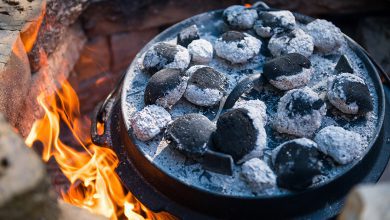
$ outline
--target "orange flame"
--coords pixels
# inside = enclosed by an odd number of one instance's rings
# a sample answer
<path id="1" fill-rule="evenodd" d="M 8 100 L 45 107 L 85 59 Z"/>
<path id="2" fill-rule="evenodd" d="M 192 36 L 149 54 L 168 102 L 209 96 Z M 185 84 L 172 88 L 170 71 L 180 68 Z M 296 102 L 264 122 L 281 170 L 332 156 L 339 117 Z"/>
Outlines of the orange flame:
<path id="1" fill-rule="evenodd" d="M 115 171 L 119 161 L 116 155 L 111 149 L 94 145 L 91 141 L 89 134 L 89 129 L 90 121 L 86 118 L 80 116 L 78 96 L 66 80 L 62 85 L 62 90 L 56 91 L 55 95 L 46 96 L 46 93 L 41 93 L 37 99 L 40 105 L 45 110 L 45 116 L 34 123 L 31 131 L 26 140 L 26 144 L 31 147 L 35 141 L 40 141 L 44 146 L 43 148 L 42 159 L 47 162 L 51 157 L 55 158 L 61 170 L 70 182 L 71 186 L 67 192 L 62 192 L 62 196 L 65 201 L 76 206 L 87 209 L 94 213 L 103 215 L 114 220 L 125 216 L 129 219 L 175 219 L 167 213 L 154 213 L 150 211 L 133 197 L 130 193 L 125 193 L 119 178 Z M 63 143 L 59 138 L 60 132 L 60 122 L 64 122 L 72 133 L 74 138 L 82 148 L 83 150 L 79 151 L 74 148 Z"/>

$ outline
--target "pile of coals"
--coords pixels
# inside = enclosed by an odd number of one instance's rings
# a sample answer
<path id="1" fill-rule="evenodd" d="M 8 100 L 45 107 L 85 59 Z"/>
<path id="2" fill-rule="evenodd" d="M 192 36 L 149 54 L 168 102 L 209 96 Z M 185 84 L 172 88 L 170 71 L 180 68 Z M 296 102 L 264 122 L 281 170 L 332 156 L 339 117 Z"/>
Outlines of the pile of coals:
<path id="1" fill-rule="evenodd" d="M 144 76 L 145 81 L 138 79 L 135 88 L 128 88 L 132 133 L 138 139 L 137 143 L 154 164 L 185 182 L 212 191 L 233 195 L 255 195 L 304 189 L 331 179 L 345 167 L 357 161 L 364 155 L 376 123 L 377 107 L 377 96 L 371 88 L 372 82 L 360 60 L 348 46 L 340 30 L 328 21 L 317 19 L 307 24 L 298 23 L 290 11 L 267 11 L 239 6 L 231 6 L 224 11 L 222 25 L 226 31 L 218 36 L 203 31 L 196 24 L 185 28 L 173 39 L 157 43 L 149 48 L 139 62 L 139 69 L 136 74 Z M 134 94 L 140 87 L 142 92 Z"/>

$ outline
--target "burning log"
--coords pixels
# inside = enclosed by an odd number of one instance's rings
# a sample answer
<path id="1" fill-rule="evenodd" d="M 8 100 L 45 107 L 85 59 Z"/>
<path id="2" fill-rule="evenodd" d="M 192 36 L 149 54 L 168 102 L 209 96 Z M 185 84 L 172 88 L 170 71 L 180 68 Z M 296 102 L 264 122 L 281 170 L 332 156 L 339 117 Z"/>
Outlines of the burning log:
<path id="1" fill-rule="evenodd" d="M 35 41 L 45 13 L 46 7 L 46 0 L 19 0 L 7 1 L 3 0 L 5 1 L 0 1 L 0 30 L 20 31 L 22 41 L 26 49 L 26 51 L 30 51 Z"/>
<path id="2" fill-rule="evenodd" d="M 25 97 L 28 91 L 28 86 L 31 77 L 28 59 L 25 51 L 24 46 L 18 31 L 1 30 L 1 23 L 0 26 L 0 110 L 10 122 L 14 125 L 17 118 L 19 109 L 21 109 Z"/>
<path id="3" fill-rule="evenodd" d="M 43 52 L 41 60 L 45 59 L 44 64 L 38 72 L 33 73 L 31 80 L 27 83 L 27 88 L 31 88 L 28 92 L 27 97 L 23 105 L 24 110 L 18 118 L 17 127 L 23 136 L 27 135 L 32 125 L 35 120 L 42 117 L 44 112 L 35 99 L 40 93 L 44 92 L 47 94 L 53 94 L 60 86 L 61 82 L 66 79 L 67 79 L 79 57 L 79 55 L 86 41 L 86 38 L 78 22 L 76 23 L 64 33 L 64 37 L 54 52 L 47 58 Z"/>

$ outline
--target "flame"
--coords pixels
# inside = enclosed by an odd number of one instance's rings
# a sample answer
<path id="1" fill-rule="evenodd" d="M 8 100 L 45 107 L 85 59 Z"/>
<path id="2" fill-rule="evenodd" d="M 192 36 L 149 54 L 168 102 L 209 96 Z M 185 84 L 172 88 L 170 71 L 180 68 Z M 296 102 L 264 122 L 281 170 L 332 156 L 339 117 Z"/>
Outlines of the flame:
<path id="1" fill-rule="evenodd" d="M 246 3 L 243 5 L 247 8 L 253 7 L 252 6 L 252 4 Z"/>
<path id="2" fill-rule="evenodd" d="M 71 183 L 69 190 L 61 193 L 64 201 L 73 205 L 87 209 L 93 213 L 100 214 L 115 220 L 125 216 L 129 219 L 175 219 L 167 213 L 153 213 L 144 206 L 130 193 L 126 193 L 115 171 L 119 161 L 116 155 L 111 149 L 94 145 L 91 140 L 89 134 L 89 129 L 90 121 L 86 118 L 81 116 L 79 111 L 80 107 L 77 95 L 69 83 L 65 80 L 61 90 L 57 90 L 54 95 L 48 95 L 41 93 L 36 99 L 45 112 L 45 116 L 34 123 L 30 133 L 26 139 L 26 144 L 32 148 L 35 141 L 40 141 L 43 145 L 42 160 L 47 161 L 52 157 L 54 157 L 63 173 Z M 70 130 L 74 138 L 82 150 L 78 150 L 74 147 L 67 145 L 60 140 L 60 122 L 65 123 L 66 127 Z"/>

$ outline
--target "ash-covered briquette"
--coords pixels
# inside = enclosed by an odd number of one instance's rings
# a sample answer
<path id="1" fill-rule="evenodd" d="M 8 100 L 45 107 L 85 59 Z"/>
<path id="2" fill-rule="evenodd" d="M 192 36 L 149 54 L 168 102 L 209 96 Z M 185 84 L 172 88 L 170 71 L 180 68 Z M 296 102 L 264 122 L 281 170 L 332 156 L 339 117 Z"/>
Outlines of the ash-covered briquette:
<path id="1" fill-rule="evenodd" d="M 175 104 L 176 102 L 180 100 L 184 93 L 186 89 L 187 85 L 188 77 L 183 75 L 179 69 L 163 69 L 154 74 L 149 80 L 144 93 L 144 101 L 146 105 L 152 104 L 156 104 L 161 106 L 165 108 L 169 108 Z"/>
<path id="2" fill-rule="evenodd" d="M 243 6 L 239 5 L 233 5 L 224 10 L 223 14 L 223 18 L 226 24 L 227 23 L 231 28 L 236 29 L 248 29 L 252 28 L 254 24 L 258 17 L 258 13 L 255 9 L 247 8 Z"/>
<path id="3" fill-rule="evenodd" d="M 263 72 L 264 76 L 268 79 L 271 84 L 277 88 L 283 90 L 288 90 L 304 86 L 310 81 L 312 73 L 311 67 L 311 63 L 309 59 L 302 55 L 297 53 L 290 53 L 273 59 L 265 63 L 263 67 Z"/>
<path id="4" fill-rule="evenodd" d="M 261 37 L 265 38 L 269 38 L 271 37 L 276 33 L 280 33 L 285 31 L 292 30 L 294 29 L 296 24 L 294 15 L 289 11 L 283 10 L 279 11 L 271 11 L 267 12 L 265 11 L 259 12 L 259 19 L 255 22 L 254 27 L 255 32 Z"/>
<path id="5" fill-rule="evenodd" d="M 171 115 L 163 108 L 159 106 L 155 105 L 149 105 L 145 107 L 140 111 L 135 113 L 130 120 L 134 135 L 141 141 L 147 141 L 151 139 L 160 133 L 162 129 L 166 127 L 171 121 Z"/>
<path id="6" fill-rule="evenodd" d="M 152 74 L 162 69 L 167 68 L 174 68 L 183 70 L 187 68 L 190 62 L 190 55 L 187 49 L 179 45 L 175 45 L 170 43 L 164 42 L 159 42 L 152 46 L 146 53 L 143 62 L 144 69 L 148 72 Z"/>
<path id="7" fill-rule="evenodd" d="M 178 34 L 177 39 L 177 44 L 183 46 L 183 47 L 187 47 L 192 41 L 200 39 L 198 28 L 195 24 L 184 29 Z"/>
<path id="8" fill-rule="evenodd" d="M 202 66 L 200 65 L 191 67 L 186 73 L 187 76 L 190 76 L 187 87 L 185 91 L 184 96 L 187 100 L 196 105 L 203 106 L 213 106 L 219 103 L 224 95 L 227 84 L 227 79 L 225 75 L 208 66 Z"/>
<path id="9" fill-rule="evenodd" d="M 343 129 L 345 128 L 334 126 L 329 126 L 320 130 L 316 135 L 314 140 L 317 144 L 320 151 L 328 155 L 340 164 L 347 164 L 360 157 L 364 151 L 364 147 L 362 143 L 362 138 L 360 134 L 350 131 Z"/>
<path id="10" fill-rule="evenodd" d="M 198 159 L 204 154 L 207 149 L 208 145 L 211 135 L 215 130 L 215 125 L 206 117 L 200 114 L 188 114 L 178 118 L 171 123 L 166 130 L 164 134 L 164 138 L 173 149 L 177 150 L 185 155 L 194 159 Z"/>
<path id="11" fill-rule="evenodd" d="M 353 74 L 347 73 L 343 73 L 334 77 L 334 79 L 329 81 L 328 85 L 328 89 L 327 96 L 330 102 L 338 109 L 344 113 L 349 114 L 365 114 L 373 110 L 373 102 L 368 87 L 363 79 Z"/>
<path id="12" fill-rule="evenodd" d="M 290 90 L 281 98 L 278 104 L 277 112 L 274 123 L 274 126 L 278 132 L 283 133 L 294 135 L 300 137 L 311 137 L 314 133 L 321 125 L 322 119 L 326 112 L 326 106 L 323 100 L 319 98 L 318 94 L 313 91 L 307 87 L 302 88 Z"/>
<path id="13" fill-rule="evenodd" d="M 237 163 L 241 163 L 253 158 L 262 156 L 263 151 L 267 144 L 266 137 L 266 133 L 264 128 L 264 124 L 261 118 L 261 114 L 254 115 L 246 109 L 242 108 L 236 108 L 228 111 L 221 115 L 217 122 L 217 129 L 213 136 L 214 146 L 219 151 L 231 155 Z"/>
<path id="14" fill-rule="evenodd" d="M 297 28 L 291 31 L 285 32 L 278 34 L 273 35 L 270 40 L 268 44 L 268 48 L 273 56 L 279 56 L 290 53 L 298 53 L 303 55 L 308 58 L 313 52 L 314 48 L 313 38 L 302 30 Z"/>
<path id="15" fill-rule="evenodd" d="M 334 53 L 338 49 L 345 43 L 344 37 L 340 29 L 330 22 L 322 19 L 316 19 L 308 24 L 305 29 L 308 34 L 312 36 L 315 48 L 320 52 L 326 54 Z"/>
<path id="16" fill-rule="evenodd" d="M 294 190 L 304 190 L 313 184 L 313 178 L 318 175 L 321 175 L 325 170 L 325 166 L 324 155 L 317 148 L 317 144 L 309 139 L 302 138 L 285 142 L 273 150 L 272 154 L 274 169 L 277 175 L 277 185 L 283 188 Z"/>
<path id="17" fill-rule="evenodd" d="M 252 118 L 260 117 L 260 118 L 265 126 L 267 121 L 267 117 L 266 110 L 267 108 L 264 102 L 260 100 L 256 99 L 254 100 L 240 100 L 235 103 L 233 107 L 234 108 L 242 108 L 246 109 L 250 113 Z"/>
<path id="18" fill-rule="evenodd" d="M 188 50 L 190 54 L 192 61 L 197 63 L 200 64 L 206 64 L 210 62 L 212 60 L 213 56 L 213 48 L 212 44 L 208 41 L 203 39 L 198 39 L 200 40 L 195 40 L 191 42 L 188 46 Z"/>
<path id="19" fill-rule="evenodd" d="M 244 181 L 248 184 L 251 189 L 253 193 L 258 194 L 262 193 L 266 190 L 272 188 L 276 186 L 276 177 L 274 173 L 268 165 L 263 161 L 257 158 L 254 158 L 247 161 L 243 164 L 241 168 L 242 168 L 241 175 Z"/>
<path id="20" fill-rule="evenodd" d="M 217 55 L 222 58 L 229 61 L 234 64 L 245 63 L 252 58 L 258 54 L 260 50 L 262 44 L 260 40 L 248 34 L 235 31 L 229 31 L 225 33 L 215 41 L 215 50 Z"/>

